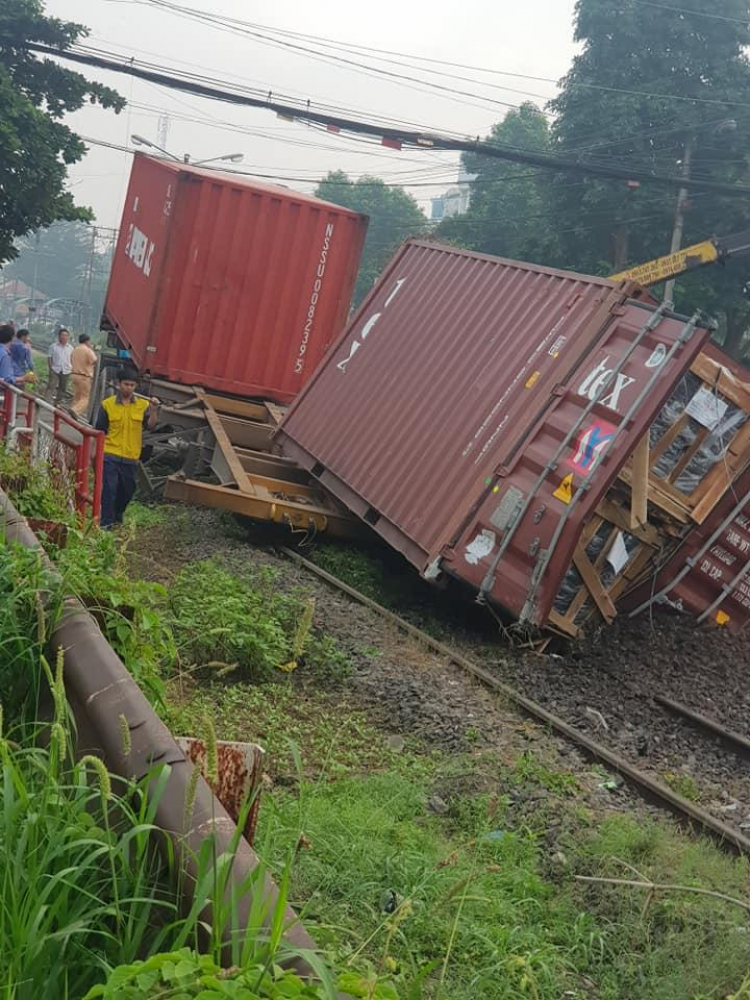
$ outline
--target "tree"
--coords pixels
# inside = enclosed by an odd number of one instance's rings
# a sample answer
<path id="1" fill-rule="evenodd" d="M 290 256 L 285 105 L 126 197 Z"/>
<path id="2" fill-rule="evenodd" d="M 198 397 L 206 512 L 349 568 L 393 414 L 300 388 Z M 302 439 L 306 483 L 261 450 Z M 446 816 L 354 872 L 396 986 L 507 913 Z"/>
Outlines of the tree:
<path id="1" fill-rule="evenodd" d="M 17 241 L 18 257 L 3 269 L 3 277 L 10 280 L 17 279 L 43 293 L 47 299 L 71 300 L 71 308 L 62 310 L 66 322 L 79 326 L 84 322 L 95 328 L 99 320 L 111 263 L 111 247 L 103 246 L 94 227 L 82 222 L 58 222 L 49 227 L 23 237 Z"/>
<path id="2" fill-rule="evenodd" d="M 64 68 L 50 58 L 36 56 L 28 47 L 28 43 L 39 43 L 64 51 L 88 33 L 84 26 L 45 16 L 40 0 L 4 0 L 0 6 L 0 263 L 15 257 L 13 239 L 58 220 L 78 220 L 91 218 L 90 211 L 75 205 L 72 195 L 64 189 L 68 165 L 79 161 L 85 153 L 84 143 L 63 121 L 64 116 L 80 108 L 88 101 L 120 111 L 125 102 L 112 89 L 87 81 L 83 75 Z"/>
<path id="3" fill-rule="evenodd" d="M 741 106 L 750 104 L 750 67 L 745 53 L 750 40 L 750 1 L 722 0 L 721 18 L 707 17 L 705 0 L 681 0 L 679 5 L 650 5 L 632 0 L 577 0 L 575 38 L 583 46 L 551 107 L 556 119 L 552 129 L 553 151 L 586 162 L 628 164 L 673 175 L 686 168 L 686 153 L 690 156 L 690 175 L 704 179 L 747 184 L 750 119 Z M 569 174 L 552 178 L 550 203 L 559 246 L 556 264 L 601 274 L 669 252 L 677 195 L 647 182 L 637 186 L 589 177 L 573 178 Z M 745 267 L 712 268 L 678 281 L 676 305 L 687 312 L 697 307 L 720 309 L 727 349 L 738 352 L 750 315 L 743 291 Z M 683 245 L 750 226 L 750 201 L 702 192 L 688 197 Z"/>
<path id="4" fill-rule="evenodd" d="M 477 176 L 472 185 L 470 207 L 465 214 L 445 219 L 438 228 L 437 235 L 472 250 L 517 259 L 546 262 L 553 252 L 554 236 L 549 227 L 549 209 L 550 175 L 545 171 L 466 152 L 461 158 L 465 171 Z M 528 101 L 494 126 L 487 142 L 542 152 L 549 152 L 550 137 L 547 119 L 536 105 Z"/>
<path id="5" fill-rule="evenodd" d="M 400 187 L 391 187 L 377 177 L 365 176 L 354 182 L 342 171 L 335 171 L 328 174 L 320 183 L 315 193 L 317 197 L 369 216 L 370 222 L 354 294 L 354 305 L 359 304 L 371 287 L 398 246 L 411 235 L 423 235 L 427 220 L 414 198 Z"/>

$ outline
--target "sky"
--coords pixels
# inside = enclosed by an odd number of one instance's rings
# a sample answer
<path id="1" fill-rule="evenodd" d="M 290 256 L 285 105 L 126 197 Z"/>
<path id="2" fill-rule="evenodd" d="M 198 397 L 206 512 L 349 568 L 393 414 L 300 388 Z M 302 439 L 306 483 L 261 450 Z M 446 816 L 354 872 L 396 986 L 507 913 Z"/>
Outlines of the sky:
<path id="1" fill-rule="evenodd" d="M 188 69 L 210 78 L 218 86 L 227 81 L 349 110 L 352 117 L 376 116 L 412 122 L 431 130 L 483 136 L 512 107 L 528 99 L 542 106 L 557 90 L 554 82 L 566 73 L 576 49 L 572 40 L 574 0 L 450 0 L 379 0 L 365 4 L 344 0 L 167 0 L 180 7 L 206 11 L 223 21 L 217 28 L 158 6 L 159 0 L 47 0 L 47 13 L 89 26 L 89 45 L 168 68 Z M 120 115 L 92 105 L 68 117 L 68 124 L 86 138 L 135 149 L 133 134 L 157 142 L 160 115 L 168 115 L 167 149 L 178 156 L 188 153 L 193 160 L 241 153 L 244 161 L 233 169 L 272 176 L 291 187 L 311 191 L 316 179 L 337 168 L 356 178 L 367 172 L 406 186 L 424 209 L 457 178 L 458 154 L 433 151 L 395 150 L 283 121 L 268 111 L 227 105 L 89 67 L 76 67 L 90 78 L 115 87 L 129 102 Z M 78 202 L 93 208 L 100 227 L 118 226 L 132 156 L 126 152 L 92 144 L 84 160 L 70 168 L 70 186 Z M 297 37 L 302 34 L 342 44 L 336 49 L 322 47 L 321 42 Z M 412 81 L 389 78 L 383 72 L 412 76 Z M 461 64 L 469 68 L 430 63 L 426 59 Z M 359 68 L 341 63 L 342 58 L 359 63 Z M 375 52 L 353 51 L 353 46 L 379 50 Z M 293 45 L 315 50 L 315 54 L 301 52 Z M 233 28 L 226 18 L 246 23 Z"/>

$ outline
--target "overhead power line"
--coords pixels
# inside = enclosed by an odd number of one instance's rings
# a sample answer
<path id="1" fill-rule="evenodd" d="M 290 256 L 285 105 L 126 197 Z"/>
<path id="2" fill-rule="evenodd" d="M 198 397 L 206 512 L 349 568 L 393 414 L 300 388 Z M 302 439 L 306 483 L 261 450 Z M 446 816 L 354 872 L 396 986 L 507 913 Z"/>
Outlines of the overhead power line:
<path id="1" fill-rule="evenodd" d="M 750 29 L 750 21 L 725 15 L 704 11 L 699 11 L 692 9 L 655 2 L 655 0 L 632 0 L 632 2 L 641 6 L 646 6 L 652 8 L 660 9 L 674 13 L 686 14 L 688 15 L 744 25 Z"/>
<path id="2" fill-rule="evenodd" d="M 262 32 L 309 42 L 351 54 L 380 54 L 380 60 L 413 69 L 421 68 L 381 57 L 389 56 L 484 73 L 559 85 L 559 80 L 533 75 L 523 74 L 380 49 L 281 29 L 205 11 L 165 0 L 136 0 L 154 9 L 170 12 L 177 16 L 208 24 L 218 29 L 254 38 L 267 44 L 286 47 L 304 54 L 348 64 L 356 68 L 386 75 L 395 75 L 376 67 L 360 64 L 350 58 L 322 53 L 301 45 L 268 37 Z M 643 97 L 663 101 L 672 101 L 719 106 L 750 107 L 747 103 L 674 94 L 664 94 L 574 80 L 569 83 L 570 87 L 599 90 L 604 92 Z M 494 103 L 506 104 L 507 107 L 517 109 L 518 105 L 495 101 L 482 95 L 460 91 L 426 81 L 395 74 L 412 83 Z M 646 0 L 634 0 L 632 2 L 700 16 L 716 16 L 650 2 Z M 549 97 L 524 91 L 519 92 L 548 101 Z M 468 81 L 485 86 L 491 85 L 474 80 Z M 739 20 L 726 17 L 721 19 L 746 23 Z M 438 74 L 455 78 L 452 74 Z M 425 70 L 436 74 L 440 71 Z M 501 87 L 492 89 L 508 89 Z"/>
<path id="3" fill-rule="evenodd" d="M 459 139 L 426 131 L 411 131 L 343 117 L 315 110 L 311 104 L 301 107 L 275 101 L 270 93 L 266 99 L 235 92 L 140 67 L 134 59 L 118 61 L 73 50 L 61 50 L 30 42 L 26 47 L 31 51 L 143 79 L 170 88 L 229 103 L 265 109 L 292 120 L 317 122 L 331 129 L 378 137 L 386 145 L 390 143 L 399 148 L 405 145 L 418 149 L 437 149 L 474 153 L 502 160 L 550 169 L 559 172 L 575 173 L 621 180 L 647 182 L 678 190 L 684 185 L 684 178 L 653 172 L 600 164 L 593 164 L 494 144 L 479 140 Z M 691 189 L 746 197 L 750 195 L 750 187 L 702 180 L 691 181 Z"/>

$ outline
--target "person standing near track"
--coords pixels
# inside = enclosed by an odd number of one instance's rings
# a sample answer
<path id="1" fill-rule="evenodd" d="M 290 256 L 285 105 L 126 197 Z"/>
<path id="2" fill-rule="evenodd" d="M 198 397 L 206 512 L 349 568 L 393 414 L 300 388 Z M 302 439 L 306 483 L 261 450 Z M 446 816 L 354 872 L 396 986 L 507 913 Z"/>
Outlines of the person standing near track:
<path id="1" fill-rule="evenodd" d="M 71 410 L 76 417 L 81 417 L 86 413 L 88 406 L 97 363 L 97 356 L 91 345 L 91 337 L 85 333 L 81 333 L 78 339 L 78 344 L 73 351 L 71 360 L 72 374 L 73 399 Z"/>
<path id="2" fill-rule="evenodd" d="M 13 365 L 14 374 L 17 378 L 34 371 L 33 358 L 30 343 L 29 332 L 26 328 L 17 330 L 15 338 L 10 346 L 10 353 Z"/>
<path id="3" fill-rule="evenodd" d="M 116 393 L 102 401 L 95 423 L 96 429 L 105 432 L 103 485 L 100 523 L 103 528 L 110 528 L 114 525 L 122 523 L 124 513 L 135 492 L 137 467 L 142 449 L 144 423 L 149 430 L 155 426 L 158 416 L 159 400 L 153 397 L 149 400 L 136 396 L 137 374 L 133 369 L 119 369 L 116 379 Z"/>
<path id="4" fill-rule="evenodd" d="M 10 385 L 21 385 L 27 382 L 32 382 L 34 378 L 33 371 L 20 376 L 16 376 L 14 369 L 10 351 L 11 345 L 14 340 L 14 330 L 10 325 L 6 324 L 0 326 L 0 382 L 4 382 Z"/>
<path id="5" fill-rule="evenodd" d="M 47 389 L 47 398 L 57 406 L 61 405 L 64 400 L 67 388 L 67 382 L 72 370 L 72 360 L 73 348 L 69 341 L 69 331 L 62 326 L 57 333 L 57 340 L 52 343 L 48 351 L 49 379 Z"/>

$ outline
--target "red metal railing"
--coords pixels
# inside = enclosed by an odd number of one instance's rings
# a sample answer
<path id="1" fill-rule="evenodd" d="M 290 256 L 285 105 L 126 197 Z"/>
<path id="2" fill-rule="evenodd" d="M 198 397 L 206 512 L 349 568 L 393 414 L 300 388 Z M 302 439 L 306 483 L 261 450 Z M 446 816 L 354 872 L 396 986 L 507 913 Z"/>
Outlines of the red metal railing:
<path id="1" fill-rule="evenodd" d="M 100 515 L 104 456 L 104 434 L 76 420 L 44 400 L 10 385 L 0 382 L 3 397 L 0 409 L 0 440 L 12 449 L 21 447 L 29 453 L 32 464 L 44 464 L 57 467 L 71 474 L 72 486 L 71 501 L 76 511 L 83 517 L 88 514 L 97 521 Z"/>

